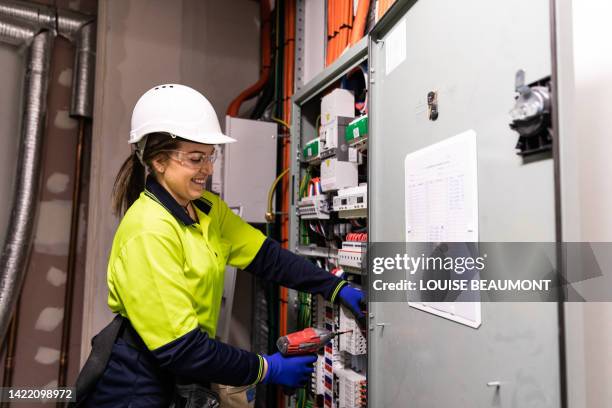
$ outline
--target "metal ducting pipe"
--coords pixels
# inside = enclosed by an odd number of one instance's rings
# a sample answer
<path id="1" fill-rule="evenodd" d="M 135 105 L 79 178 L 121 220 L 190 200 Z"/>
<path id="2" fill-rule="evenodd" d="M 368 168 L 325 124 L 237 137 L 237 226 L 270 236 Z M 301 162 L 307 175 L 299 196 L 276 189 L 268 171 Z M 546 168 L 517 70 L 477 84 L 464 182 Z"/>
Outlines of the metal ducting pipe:
<path id="1" fill-rule="evenodd" d="M 49 28 L 57 31 L 57 35 L 63 36 L 73 42 L 81 27 L 89 22 L 94 21 L 92 17 L 74 11 L 62 9 L 56 9 L 55 7 L 18 0 L 3 0 L 0 6 L 0 14 L 6 16 L 25 21 L 36 26 Z"/>
<path id="2" fill-rule="evenodd" d="M 0 42 L 6 43 L 17 46 L 23 46 L 28 44 L 33 38 L 37 31 L 34 27 L 27 26 L 22 23 L 11 20 L 13 19 L 0 18 Z"/>
<path id="3" fill-rule="evenodd" d="M 92 118 L 93 114 L 93 102 L 95 71 L 95 60 L 96 56 L 95 52 L 96 44 L 96 26 L 95 22 L 90 22 L 82 26 L 76 39 L 76 47 L 74 64 L 73 69 L 72 94 L 71 100 L 70 115 L 80 117 Z"/>
<path id="4" fill-rule="evenodd" d="M 73 68 L 73 84 L 70 115 L 74 117 L 81 117 L 92 118 L 93 112 L 93 91 L 95 60 L 95 35 L 96 31 L 95 18 L 75 11 L 60 9 L 44 5 L 17 0 L 3 0 L 0 4 L 0 16 L 6 16 L 13 19 L 17 19 L 41 29 L 53 30 L 59 35 L 75 43 L 76 51 L 75 62 Z"/>
<path id="5" fill-rule="evenodd" d="M 17 45 L 30 43 L 25 56 L 26 67 L 23 91 L 23 103 L 18 160 L 18 167 L 11 208 L 11 214 L 0 259 L 0 338 L 4 338 L 23 282 L 33 239 L 33 233 L 39 193 L 41 168 L 42 141 L 45 124 L 47 92 L 50 69 L 50 59 L 54 36 L 52 32 L 44 30 L 30 37 L 26 36 L 28 28 L 21 28 L 13 22 L 0 17 L 0 40 Z"/>

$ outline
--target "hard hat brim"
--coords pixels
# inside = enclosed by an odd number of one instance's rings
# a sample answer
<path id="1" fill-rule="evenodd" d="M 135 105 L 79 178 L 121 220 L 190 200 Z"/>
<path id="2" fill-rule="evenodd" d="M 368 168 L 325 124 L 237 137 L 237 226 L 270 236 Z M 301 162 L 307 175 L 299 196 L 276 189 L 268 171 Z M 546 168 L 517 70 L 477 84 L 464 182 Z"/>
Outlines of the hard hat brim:
<path id="1" fill-rule="evenodd" d="M 176 129 L 171 129 L 155 127 L 150 129 L 145 128 L 130 132 L 130 137 L 129 144 L 137 143 L 147 135 L 153 133 L 168 133 L 170 137 L 175 136 L 192 142 L 212 145 L 233 143 L 237 141 L 237 140 L 222 133 L 193 134 L 191 133 L 177 132 Z"/>

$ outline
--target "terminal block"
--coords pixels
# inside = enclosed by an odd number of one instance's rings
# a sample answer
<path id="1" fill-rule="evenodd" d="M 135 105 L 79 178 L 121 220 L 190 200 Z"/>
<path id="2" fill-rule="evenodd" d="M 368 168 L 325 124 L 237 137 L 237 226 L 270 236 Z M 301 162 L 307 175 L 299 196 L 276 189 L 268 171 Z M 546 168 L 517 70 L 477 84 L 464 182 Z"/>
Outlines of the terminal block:
<path id="1" fill-rule="evenodd" d="M 300 199 L 297 205 L 297 215 L 303 219 L 324 219 L 326 220 L 330 218 L 330 214 L 329 203 L 326 195 L 316 195 L 312 196 L 308 196 Z"/>
<path id="2" fill-rule="evenodd" d="M 342 248 L 338 250 L 338 261 L 339 265 L 343 266 L 348 273 L 355 270 L 361 272 L 365 261 L 367 246 L 367 242 L 349 241 L 344 241 L 342 244 Z"/>
<path id="3" fill-rule="evenodd" d="M 367 184 L 363 184 L 356 187 L 352 187 L 344 189 L 339 189 L 337 195 L 333 199 L 333 211 L 339 212 L 339 217 L 344 219 L 355 218 L 363 218 L 367 217 Z"/>
<path id="4" fill-rule="evenodd" d="M 338 408 L 364 408 L 368 405 L 366 403 L 367 387 L 367 381 L 365 376 L 350 369 L 344 368 L 335 370 L 338 378 Z"/>
<path id="5" fill-rule="evenodd" d="M 339 325 L 339 331 L 344 333 L 339 336 L 339 349 L 352 355 L 365 355 L 367 352 L 367 344 L 366 340 L 352 315 L 343 307 L 340 308 Z"/>
<path id="6" fill-rule="evenodd" d="M 323 381 L 324 395 L 324 406 L 327 408 L 333 408 L 336 406 L 335 401 L 335 395 L 334 391 L 335 387 L 334 381 L 335 377 L 334 372 L 341 364 L 342 358 L 341 354 L 338 348 L 338 341 L 335 337 L 331 342 L 326 345 L 324 349 Z M 331 303 L 325 300 L 325 319 L 324 328 L 333 332 L 337 331 L 338 326 L 336 316 L 336 307 Z"/>
<path id="7" fill-rule="evenodd" d="M 324 378 L 325 366 L 325 357 L 322 355 L 317 355 L 317 360 L 315 364 L 315 369 L 312 380 L 311 386 L 311 390 L 313 394 L 318 395 L 324 395 L 325 391 L 325 382 Z"/>

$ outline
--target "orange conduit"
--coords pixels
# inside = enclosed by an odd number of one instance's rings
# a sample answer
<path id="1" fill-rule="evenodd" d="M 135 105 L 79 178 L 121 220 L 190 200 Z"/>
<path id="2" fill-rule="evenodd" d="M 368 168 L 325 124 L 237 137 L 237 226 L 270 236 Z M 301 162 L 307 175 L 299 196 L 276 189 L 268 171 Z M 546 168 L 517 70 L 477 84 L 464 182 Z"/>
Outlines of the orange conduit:
<path id="1" fill-rule="evenodd" d="M 284 16 L 285 26 L 284 33 L 284 37 L 283 90 L 283 119 L 287 124 L 291 125 L 291 98 L 293 94 L 294 80 L 295 38 L 295 21 L 296 17 L 295 0 L 287 0 L 285 3 Z M 284 248 L 288 248 L 289 230 L 289 223 L 290 199 L 289 176 L 282 179 L 281 224 L 281 244 Z M 281 287 L 280 292 L 279 335 L 287 335 L 287 314 L 288 292 L 287 288 Z M 282 151 L 282 168 L 289 168 L 291 159 L 291 148 L 289 138 L 285 137 L 282 142 L 283 146 Z M 279 389 L 278 398 L 279 407 L 285 406 L 283 393 Z"/>
<path id="2" fill-rule="evenodd" d="M 261 35 L 261 62 L 262 66 L 259 80 L 241 93 L 231 102 L 227 110 L 227 115 L 235 118 L 238 114 L 242 103 L 247 100 L 252 98 L 259 94 L 267 82 L 269 78 L 271 67 L 271 51 L 270 47 L 271 33 L 271 15 L 270 4 L 268 0 L 260 0 Z"/>
<path id="3" fill-rule="evenodd" d="M 353 15 L 353 0 L 328 0 L 327 5 L 327 13 L 328 17 L 327 26 L 327 39 L 326 66 L 332 64 L 346 49 L 351 44 L 351 40 L 353 36 L 353 27 L 357 22 Z M 362 38 L 365 27 L 370 0 L 361 0 L 359 6 L 366 11 L 362 12 L 363 18 L 359 13 L 361 27 L 359 31 Z M 364 1 L 368 4 L 362 4 Z"/>
<path id="4" fill-rule="evenodd" d="M 350 42 L 351 46 L 358 42 L 364 35 L 366 23 L 370 2 L 369 0 L 359 0 L 357 11 L 351 33 Z"/>

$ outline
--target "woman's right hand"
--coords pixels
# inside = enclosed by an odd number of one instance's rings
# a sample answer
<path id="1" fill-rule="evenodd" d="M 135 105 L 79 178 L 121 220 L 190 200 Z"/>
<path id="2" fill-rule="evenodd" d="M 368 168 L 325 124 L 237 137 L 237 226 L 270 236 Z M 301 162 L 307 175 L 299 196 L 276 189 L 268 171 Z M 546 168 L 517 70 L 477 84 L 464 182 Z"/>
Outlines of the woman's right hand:
<path id="1" fill-rule="evenodd" d="M 274 353 L 276 354 L 263 356 L 267 364 L 267 369 L 262 382 L 267 383 L 279 384 L 291 388 L 299 388 L 305 385 L 309 380 L 314 370 L 313 364 L 316 362 L 317 358 L 315 354 L 311 354 L 300 356 L 292 356 L 288 357 L 284 356 L 280 353 Z"/>

